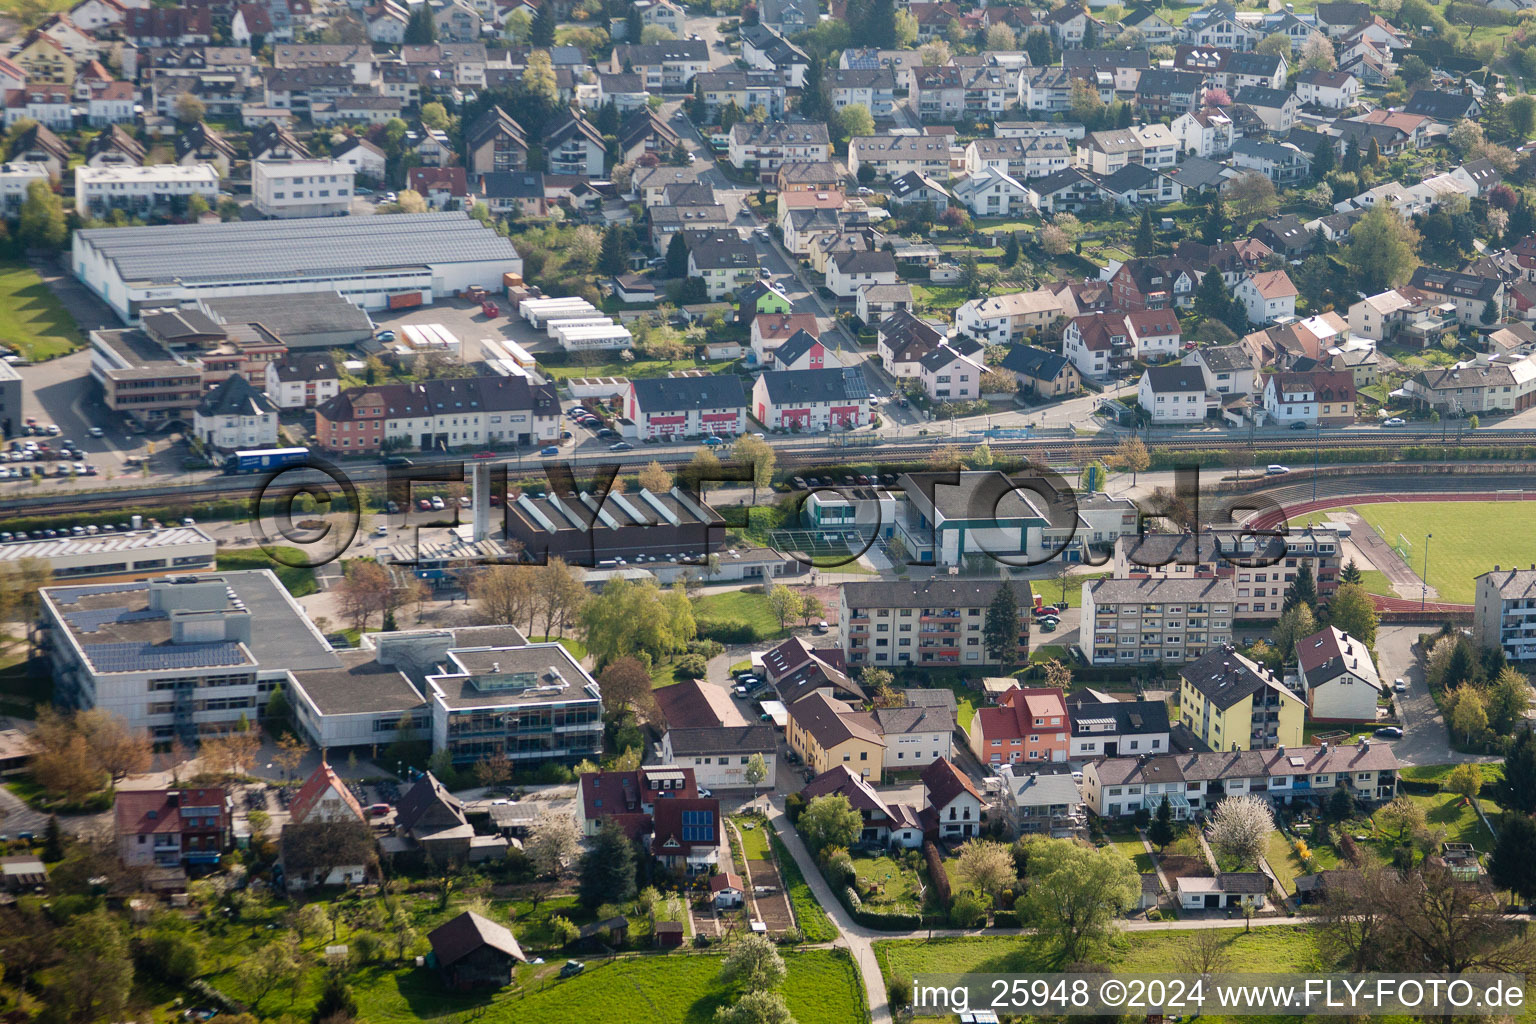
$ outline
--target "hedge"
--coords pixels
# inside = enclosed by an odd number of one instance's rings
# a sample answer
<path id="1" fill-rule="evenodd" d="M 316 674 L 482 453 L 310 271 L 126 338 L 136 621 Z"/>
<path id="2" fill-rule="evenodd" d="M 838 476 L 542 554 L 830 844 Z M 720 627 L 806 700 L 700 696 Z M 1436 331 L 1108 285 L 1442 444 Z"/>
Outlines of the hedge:
<path id="1" fill-rule="evenodd" d="M 856 909 L 850 908 L 849 912 L 856 922 L 872 929 L 897 932 L 914 931 L 923 927 L 923 916 L 915 913 L 896 913 L 871 911 L 862 907 Z"/>
<path id="2" fill-rule="evenodd" d="M 756 629 L 747 622 L 740 620 L 715 620 L 701 619 L 696 622 L 696 635 L 698 639 L 712 640 L 725 644 L 753 643 L 761 639 Z"/>
<path id="3" fill-rule="evenodd" d="M 931 841 L 924 841 L 923 851 L 930 881 L 934 888 L 934 895 L 938 906 L 947 911 L 951 903 L 952 895 L 949 879 L 936 845 Z"/>
<path id="4" fill-rule="evenodd" d="M 1021 922 L 1017 911 L 1011 910 L 998 910 L 993 913 L 992 927 L 999 928 L 1016 928 L 1021 927 Z"/>

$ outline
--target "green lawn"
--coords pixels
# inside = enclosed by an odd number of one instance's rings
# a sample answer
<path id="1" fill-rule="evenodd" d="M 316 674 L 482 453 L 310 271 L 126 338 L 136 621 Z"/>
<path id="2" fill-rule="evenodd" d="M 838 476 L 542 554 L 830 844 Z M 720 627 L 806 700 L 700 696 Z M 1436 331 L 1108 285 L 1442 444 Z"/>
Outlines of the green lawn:
<path id="1" fill-rule="evenodd" d="M 216 559 L 216 569 L 220 571 L 271 569 L 293 597 L 303 597 L 317 592 L 314 569 L 282 564 L 270 558 L 262 550 L 220 550 Z M 303 556 L 299 550 L 291 547 L 277 548 L 278 553 L 290 561 L 299 561 Z"/>
<path id="2" fill-rule="evenodd" d="M 779 623 L 768 602 L 767 596 L 757 589 L 721 592 L 705 595 L 694 600 L 695 618 L 719 621 L 726 620 L 737 620 L 745 622 L 756 630 L 759 637 L 765 639 L 777 637 L 781 632 Z"/>
<path id="3" fill-rule="evenodd" d="M 1295 876 L 1307 873 L 1307 869 L 1303 866 L 1293 850 L 1287 837 L 1277 830 L 1271 832 L 1268 838 L 1265 857 L 1281 886 L 1287 893 L 1295 893 Z"/>
<path id="4" fill-rule="evenodd" d="M 1521 502 L 1444 502 L 1371 503 L 1352 507 L 1353 511 L 1396 546 L 1400 533 L 1409 543 L 1409 564 L 1416 573 L 1423 573 L 1426 535 L 1434 534 L 1429 543 L 1428 583 L 1435 588 L 1443 601 L 1470 604 L 1475 600 L 1475 577 L 1497 565 L 1536 563 L 1536 535 L 1528 527 L 1530 513 Z M 1350 508 L 1344 507 L 1310 513 L 1291 522 L 1293 526 L 1308 520 L 1319 522 Z M 1489 538 L 1498 538 L 1498 544 L 1489 544 Z"/>
<path id="5" fill-rule="evenodd" d="M 15 346 L 28 360 L 37 361 L 52 358 L 82 348 L 85 342 L 74 321 L 36 273 L 21 263 L 0 263 L 0 343 Z"/>
<path id="6" fill-rule="evenodd" d="M 1456 765 L 1446 764 L 1442 765 L 1412 766 L 1401 769 L 1400 775 L 1403 780 L 1413 782 L 1433 782 L 1444 785 Z M 1502 764 L 1490 762 L 1478 764 L 1486 782 L 1494 782 L 1504 777 Z"/>
<path id="7" fill-rule="evenodd" d="M 591 364 L 574 363 L 567 365 L 547 363 L 540 359 L 539 368 L 549 378 L 556 381 L 567 378 L 617 376 L 632 378 L 662 377 L 673 371 L 700 369 L 718 370 L 728 364 L 724 362 L 704 362 L 690 357 L 676 360 L 657 360 L 638 358 L 631 363 L 620 360 Z"/>
<path id="8" fill-rule="evenodd" d="M 1385 573 L 1374 569 L 1363 569 L 1361 573 L 1361 583 L 1368 593 L 1386 596 L 1395 596 L 1396 592 Z"/>
<path id="9" fill-rule="evenodd" d="M 920 310 L 930 312 L 955 310 L 966 301 L 966 290 L 958 285 L 932 285 L 912 283 L 914 305 Z"/>
<path id="10" fill-rule="evenodd" d="M 917 913 L 922 910 L 917 888 L 921 881 L 917 875 L 889 856 L 869 857 L 854 857 L 855 871 L 861 883 L 866 885 L 872 883 L 880 887 L 880 891 L 863 898 L 864 906 L 875 912 L 894 912 Z"/>
<path id="11" fill-rule="evenodd" d="M 1481 852 L 1490 852 L 1493 848 L 1494 838 L 1478 817 L 1476 811 L 1459 796 L 1447 793 L 1426 796 L 1408 795 L 1410 799 L 1424 808 L 1428 827 L 1432 830 L 1445 830 L 1445 841 L 1470 843 Z M 1484 801 L 1484 813 L 1493 813 L 1497 809 L 1490 803 Z"/>
<path id="12" fill-rule="evenodd" d="M 753 817 L 741 816 L 732 819 L 736 826 L 739 835 L 744 858 L 748 860 L 766 860 L 771 859 L 769 838 L 767 829 L 761 821 Z"/>
<path id="13" fill-rule="evenodd" d="M 578 662 L 587 656 L 587 650 L 586 645 L 577 639 L 566 637 L 555 637 L 546 635 L 529 637 L 530 642 L 547 642 L 552 641 L 560 643 Z"/>
<path id="14" fill-rule="evenodd" d="M 1121 832 L 1108 834 L 1106 837 L 1112 845 L 1120 849 L 1123 854 L 1134 863 L 1138 871 L 1142 873 L 1152 872 L 1153 868 L 1152 857 L 1147 853 L 1139 836 L 1133 832 Z"/>
<path id="15" fill-rule="evenodd" d="M 536 1021 L 542 1024 L 626 1024 L 640 1019 L 652 1024 L 709 1024 L 718 1008 L 731 1002 L 731 994 L 717 981 L 721 963 L 719 956 L 674 954 L 623 958 L 605 963 L 592 961 L 580 976 L 558 980 L 558 964 L 518 968 L 519 986 L 494 993 L 459 994 L 446 990 L 435 973 L 423 968 L 400 972 L 372 971 L 371 983 L 355 983 L 360 1019 L 375 1024 L 393 1022 L 477 1020 L 489 1024 Z M 846 951 L 817 950 L 783 953 L 788 975 L 782 990 L 791 1013 L 799 1024 L 857 1024 L 865 1018 L 863 991 L 853 965 Z"/>
<path id="16" fill-rule="evenodd" d="M 837 938 L 838 930 L 826 912 L 820 905 L 800 869 L 777 834 L 770 832 L 769 838 L 773 848 L 781 878 L 798 926 L 807 942 L 831 942 Z"/>
<path id="17" fill-rule="evenodd" d="M 915 974 L 1025 973 L 1060 969 L 1054 951 L 1047 942 L 1031 937 L 981 936 L 956 939 L 876 941 L 875 952 L 885 976 L 911 977 Z M 1323 967 L 1312 933 L 1305 927 L 1277 926 L 1259 928 L 1245 935 L 1240 928 L 1221 932 L 1227 940 L 1231 972 L 1302 972 Z M 1118 974 L 1176 972 L 1192 931 L 1168 931 L 1121 933 L 1091 959 L 1112 968 Z"/>

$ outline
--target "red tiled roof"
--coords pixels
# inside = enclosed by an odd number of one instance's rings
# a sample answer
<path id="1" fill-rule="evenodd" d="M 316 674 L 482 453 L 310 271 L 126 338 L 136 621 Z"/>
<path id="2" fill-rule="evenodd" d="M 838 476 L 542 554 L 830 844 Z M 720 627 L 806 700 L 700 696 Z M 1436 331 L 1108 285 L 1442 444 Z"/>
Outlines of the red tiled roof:
<path id="1" fill-rule="evenodd" d="M 327 791 L 333 789 L 339 793 L 344 803 L 360 821 L 364 816 L 362 807 L 340 778 L 327 762 L 323 761 L 308 778 L 292 801 L 289 809 L 292 820 L 297 823 L 304 823 L 319 801 Z"/>
<path id="2" fill-rule="evenodd" d="M 930 805 L 933 809 L 946 807 L 963 794 L 968 793 L 979 801 L 982 797 L 969 778 L 946 758 L 941 758 L 935 761 L 922 773 L 921 780 L 928 792 Z"/>

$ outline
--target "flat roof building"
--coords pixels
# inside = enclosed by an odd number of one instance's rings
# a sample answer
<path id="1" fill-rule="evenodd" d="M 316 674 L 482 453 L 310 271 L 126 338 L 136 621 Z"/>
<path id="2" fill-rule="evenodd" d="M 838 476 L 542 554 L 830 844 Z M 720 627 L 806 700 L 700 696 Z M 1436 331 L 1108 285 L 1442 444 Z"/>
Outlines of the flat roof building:
<path id="1" fill-rule="evenodd" d="M 290 349 L 347 347 L 369 339 L 373 336 L 373 322 L 366 312 L 333 290 L 288 292 L 279 304 L 262 295 L 200 299 L 197 307 L 213 321 L 222 325 L 257 322 L 279 336 Z"/>
<path id="2" fill-rule="evenodd" d="M 610 569 L 625 561 L 640 565 L 650 562 L 685 563 L 692 560 L 702 566 L 707 555 L 724 547 L 725 521 L 696 495 L 675 486 L 666 494 L 643 489 L 637 494 L 609 493 L 600 505 L 596 496 L 587 493 L 558 495 L 551 492 L 527 490 L 507 500 L 505 520 L 508 538 L 521 543 L 524 554 L 533 562 L 557 556 L 574 565 Z"/>
<path id="3" fill-rule="evenodd" d="M 172 527 L 45 539 L 36 537 L 23 541 L 0 542 L 0 565 L 15 564 L 24 558 L 47 563 L 56 582 L 92 577 L 101 578 L 197 571 L 213 568 L 216 554 L 216 542 L 199 527 Z"/>
<path id="4" fill-rule="evenodd" d="M 278 296 L 332 289 L 363 309 L 395 308 L 426 303 L 474 285 L 500 290 L 503 273 L 521 273 L 523 262 L 511 242 L 460 211 L 411 215 L 303 218 L 287 220 L 83 230 L 73 235 L 71 266 L 77 278 L 110 305 L 125 322 L 135 321 L 143 308 L 234 296 Z"/>

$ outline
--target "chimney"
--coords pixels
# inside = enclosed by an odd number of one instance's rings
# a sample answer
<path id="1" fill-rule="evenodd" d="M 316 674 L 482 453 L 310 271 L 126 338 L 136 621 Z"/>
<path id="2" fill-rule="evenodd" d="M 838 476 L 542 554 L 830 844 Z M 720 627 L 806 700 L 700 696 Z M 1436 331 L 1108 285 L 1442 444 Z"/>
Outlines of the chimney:
<path id="1" fill-rule="evenodd" d="M 1328 751 L 1328 743 L 1324 741 L 1320 743 L 1320 754 L 1326 755 Z"/>

